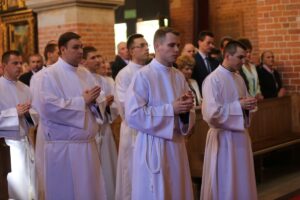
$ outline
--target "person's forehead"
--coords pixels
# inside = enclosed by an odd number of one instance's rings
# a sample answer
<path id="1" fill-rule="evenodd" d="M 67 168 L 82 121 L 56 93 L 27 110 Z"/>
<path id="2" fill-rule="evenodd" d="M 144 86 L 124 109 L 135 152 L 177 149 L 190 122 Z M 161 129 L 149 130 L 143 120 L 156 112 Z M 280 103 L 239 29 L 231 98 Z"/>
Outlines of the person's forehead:
<path id="1" fill-rule="evenodd" d="M 214 40 L 214 38 L 208 35 L 206 35 L 204 39 L 204 42 L 213 42 Z"/>
<path id="2" fill-rule="evenodd" d="M 82 43 L 80 39 L 71 39 L 70 41 L 69 39 L 68 45 L 81 45 Z"/>
<path id="3" fill-rule="evenodd" d="M 100 53 L 97 51 L 92 51 L 88 53 L 88 57 L 90 57 L 99 56 L 100 58 Z"/>
<path id="4" fill-rule="evenodd" d="M 31 61 L 33 60 L 37 61 L 35 60 L 41 60 L 42 58 L 43 57 L 36 55 L 32 55 L 34 56 L 31 56 L 29 60 Z"/>
<path id="5" fill-rule="evenodd" d="M 126 48 L 126 43 L 120 43 L 118 46 L 119 49 L 123 49 Z"/>
<path id="6" fill-rule="evenodd" d="M 179 43 L 179 36 L 178 36 L 173 33 L 167 33 L 165 37 L 165 42 L 169 43 L 173 43 L 174 42 Z"/>
<path id="7" fill-rule="evenodd" d="M 267 57 L 273 56 L 273 53 L 269 52 L 266 52 L 264 56 Z"/>
<path id="8" fill-rule="evenodd" d="M 11 61 L 14 60 L 12 61 L 18 60 L 22 60 L 22 56 L 12 55 L 9 56 L 9 61 Z"/>
<path id="9" fill-rule="evenodd" d="M 134 39 L 134 43 L 146 43 L 146 40 L 142 37 Z"/>
<path id="10" fill-rule="evenodd" d="M 193 50 L 194 48 L 195 47 L 191 44 L 186 44 L 184 48 L 188 50 Z"/>

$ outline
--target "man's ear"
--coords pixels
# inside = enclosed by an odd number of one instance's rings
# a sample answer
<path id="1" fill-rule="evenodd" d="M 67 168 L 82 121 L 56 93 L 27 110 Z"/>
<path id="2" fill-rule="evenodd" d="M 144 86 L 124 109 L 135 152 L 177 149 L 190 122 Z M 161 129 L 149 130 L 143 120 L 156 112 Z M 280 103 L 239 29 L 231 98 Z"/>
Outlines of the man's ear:
<path id="1" fill-rule="evenodd" d="M 154 44 L 154 50 L 157 51 L 159 49 L 160 43 L 161 42 L 156 41 Z"/>
<path id="2" fill-rule="evenodd" d="M 59 50 L 61 56 L 63 53 L 66 49 L 66 47 L 65 46 L 61 46 Z"/>

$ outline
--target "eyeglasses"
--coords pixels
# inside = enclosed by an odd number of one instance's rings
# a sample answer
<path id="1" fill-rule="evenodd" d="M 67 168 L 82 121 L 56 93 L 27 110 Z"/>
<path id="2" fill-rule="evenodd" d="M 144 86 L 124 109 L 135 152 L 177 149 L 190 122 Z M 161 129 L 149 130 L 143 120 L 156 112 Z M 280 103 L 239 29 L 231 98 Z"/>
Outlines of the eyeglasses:
<path id="1" fill-rule="evenodd" d="M 132 48 L 143 48 L 151 46 L 147 43 L 141 43 L 141 44 L 137 46 L 133 46 Z"/>

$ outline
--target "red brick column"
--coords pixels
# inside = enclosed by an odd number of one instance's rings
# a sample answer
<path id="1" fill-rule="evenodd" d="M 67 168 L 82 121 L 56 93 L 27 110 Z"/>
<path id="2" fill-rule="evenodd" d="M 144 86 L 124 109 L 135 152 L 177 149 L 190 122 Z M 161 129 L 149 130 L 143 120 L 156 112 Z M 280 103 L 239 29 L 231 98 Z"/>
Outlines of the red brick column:
<path id="1" fill-rule="evenodd" d="M 60 35 L 61 34 L 67 31 L 72 31 L 77 33 L 82 36 L 83 45 L 93 45 L 105 56 L 107 56 L 109 60 L 113 60 L 115 55 L 114 46 L 114 8 L 119 5 L 124 3 L 124 0 L 108 0 L 104 1 L 90 0 L 83 1 L 75 0 L 65 0 L 55 1 L 47 0 L 43 1 L 35 0 L 28 0 L 26 3 L 28 7 L 38 13 L 38 38 L 39 52 L 42 53 L 45 46 L 50 40 L 57 40 Z"/>
<path id="2" fill-rule="evenodd" d="M 193 36 L 194 16 L 194 0 L 171 0 L 170 3 L 170 14 L 171 26 L 180 32 L 181 36 L 181 40 L 182 46 L 186 43 L 192 43 L 193 41 Z"/>

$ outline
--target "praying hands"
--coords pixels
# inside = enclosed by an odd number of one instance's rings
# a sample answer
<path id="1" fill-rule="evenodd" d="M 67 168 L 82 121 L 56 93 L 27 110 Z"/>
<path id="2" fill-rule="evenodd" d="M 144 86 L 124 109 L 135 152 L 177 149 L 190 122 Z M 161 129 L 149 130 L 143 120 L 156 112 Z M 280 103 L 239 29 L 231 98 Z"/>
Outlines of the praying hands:
<path id="1" fill-rule="evenodd" d="M 177 99 L 173 102 L 173 107 L 175 115 L 176 114 L 185 113 L 190 111 L 190 109 L 192 109 L 194 105 L 194 97 L 191 91 L 188 92 Z"/>

